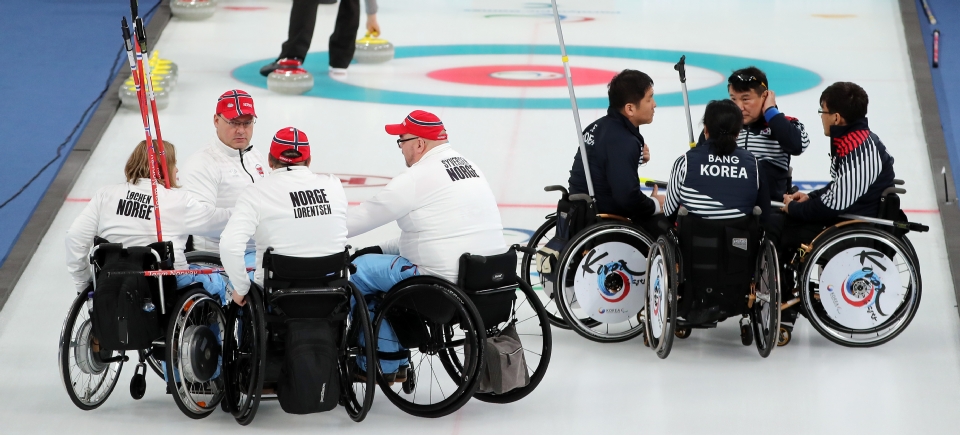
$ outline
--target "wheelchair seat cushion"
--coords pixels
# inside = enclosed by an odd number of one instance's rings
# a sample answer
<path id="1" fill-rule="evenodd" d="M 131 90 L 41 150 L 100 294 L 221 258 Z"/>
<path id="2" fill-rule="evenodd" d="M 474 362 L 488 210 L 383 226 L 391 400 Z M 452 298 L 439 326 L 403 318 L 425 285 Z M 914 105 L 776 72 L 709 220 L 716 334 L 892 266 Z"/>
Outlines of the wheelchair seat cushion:
<path id="1" fill-rule="evenodd" d="M 703 219 L 693 214 L 679 217 L 678 227 L 683 278 L 683 296 L 677 313 L 692 323 L 705 323 L 741 313 L 746 307 L 746 299 L 755 268 L 756 257 L 761 239 L 759 224 L 756 217 L 748 216 L 736 219 L 716 220 Z"/>

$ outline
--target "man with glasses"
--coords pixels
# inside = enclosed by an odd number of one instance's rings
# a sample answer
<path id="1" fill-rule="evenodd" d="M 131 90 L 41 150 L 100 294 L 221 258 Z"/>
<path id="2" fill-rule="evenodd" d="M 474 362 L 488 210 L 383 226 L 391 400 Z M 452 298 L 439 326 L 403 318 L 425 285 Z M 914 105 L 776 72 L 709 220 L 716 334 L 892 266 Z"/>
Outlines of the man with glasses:
<path id="1" fill-rule="evenodd" d="M 774 237 L 779 240 L 778 249 L 781 263 L 789 263 L 802 243 L 808 243 L 827 226 L 835 224 L 842 213 L 874 217 L 878 215 L 882 191 L 894 185 L 894 161 L 877 135 L 870 130 L 866 118 L 868 103 L 867 93 L 858 85 L 848 82 L 837 82 L 826 88 L 820 96 L 820 113 L 824 136 L 830 136 L 831 180 L 825 187 L 806 193 L 800 192 L 782 195 L 785 206 L 781 209 L 788 214 L 783 227 L 774 229 Z M 784 269 L 781 276 L 785 291 L 781 294 L 785 301 L 793 298 L 794 278 L 792 270 Z M 796 316 L 796 309 L 784 311 L 782 323 L 790 329 Z"/>
<path id="2" fill-rule="evenodd" d="M 738 146 L 747 149 L 756 157 L 760 165 L 761 174 L 765 177 L 771 200 L 780 201 L 791 185 L 790 168 L 791 156 L 799 156 L 809 145 L 809 140 L 803 124 L 795 118 L 785 116 L 777 107 L 774 91 L 770 89 L 766 74 L 756 67 L 748 67 L 734 72 L 728 79 L 728 90 L 730 98 L 741 110 L 743 117 L 743 127 L 737 139 Z"/>
<path id="3" fill-rule="evenodd" d="M 213 121 L 217 136 L 210 139 L 208 146 L 188 158 L 180 173 L 180 182 L 185 188 L 193 193 L 201 200 L 218 208 L 233 208 L 241 191 L 249 185 L 262 180 L 266 174 L 267 163 L 262 154 L 250 144 L 257 118 L 252 97 L 243 90 L 235 89 L 224 93 L 219 97 Z M 193 249 L 219 252 L 219 238 L 205 237 L 193 237 Z M 248 245 L 248 251 L 252 252 L 255 246 L 251 240 Z"/>
<path id="4" fill-rule="evenodd" d="M 397 142 L 408 169 L 394 178 L 371 199 L 347 211 L 348 237 L 354 237 L 396 220 L 402 232 L 399 238 L 358 250 L 351 259 L 358 270 L 350 279 L 365 294 L 384 292 L 403 279 L 420 274 L 436 276 L 452 282 L 457 282 L 460 256 L 465 253 L 484 256 L 504 253 L 507 249 L 503 236 L 500 215 L 496 200 L 482 171 L 471 161 L 461 155 L 450 146 L 444 124 L 433 113 L 417 110 L 410 113 L 403 122 L 385 126 L 387 134 L 399 136 Z M 402 382 L 406 379 L 405 360 L 381 360 L 380 365 L 387 381 Z M 388 326 L 380 329 L 379 351 L 399 352 L 397 339 Z M 366 370 L 364 362 L 359 360 L 360 369 Z"/>

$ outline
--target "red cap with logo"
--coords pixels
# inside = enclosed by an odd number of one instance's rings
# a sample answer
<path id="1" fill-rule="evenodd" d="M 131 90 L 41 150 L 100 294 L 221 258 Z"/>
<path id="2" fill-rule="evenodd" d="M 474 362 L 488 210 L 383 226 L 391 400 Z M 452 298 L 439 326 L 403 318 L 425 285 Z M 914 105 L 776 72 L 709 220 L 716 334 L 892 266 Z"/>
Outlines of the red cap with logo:
<path id="1" fill-rule="evenodd" d="M 396 135 L 409 134 L 429 140 L 447 140 L 447 134 L 443 125 L 439 118 L 432 113 L 420 110 L 417 110 L 410 113 L 401 124 L 390 124 L 385 126 L 386 132 L 391 135 Z"/>
<path id="2" fill-rule="evenodd" d="M 305 161 L 310 158 L 310 149 L 307 135 L 303 132 L 293 127 L 285 127 L 277 132 L 273 138 L 270 149 L 270 155 L 280 161 L 285 163 L 292 164 Z M 282 155 L 283 151 L 292 150 L 299 152 L 301 156 L 295 157 L 287 157 Z"/>
<path id="3" fill-rule="evenodd" d="M 245 91 L 236 89 L 223 93 L 219 98 L 217 103 L 216 114 L 223 116 L 226 120 L 231 120 L 244 115 L 249 115 L 256 117 L 253 100 L 252 96 Z"/>

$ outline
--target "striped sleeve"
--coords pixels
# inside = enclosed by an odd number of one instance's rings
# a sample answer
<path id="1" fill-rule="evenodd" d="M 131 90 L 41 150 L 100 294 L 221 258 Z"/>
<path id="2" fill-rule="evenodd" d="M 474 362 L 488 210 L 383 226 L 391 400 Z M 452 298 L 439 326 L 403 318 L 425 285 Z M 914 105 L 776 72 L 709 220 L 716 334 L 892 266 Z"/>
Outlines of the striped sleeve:
<path id="1" fill-rule="evenodd" d="M 820 198 L 824 205 L 830 209 L 838 212 L 846 209 L 854 204 L 860 197 L 864 195 L 877 178 L 882 169 L 882 162 L 877 148 L 872 137 L 868 136 L 864 144 L 851 152 L 836 165 L 835 176 L 828 189 L 823 192 Z"/>
<path id="2" fill-rule="evenodd" d="M 664 210 L 664 216 L 671 216 L 676 212 L 680 204 L 680 188 L 686 177 L 687 165 L 686 153 L 675 161 L 667 187 Z"/>

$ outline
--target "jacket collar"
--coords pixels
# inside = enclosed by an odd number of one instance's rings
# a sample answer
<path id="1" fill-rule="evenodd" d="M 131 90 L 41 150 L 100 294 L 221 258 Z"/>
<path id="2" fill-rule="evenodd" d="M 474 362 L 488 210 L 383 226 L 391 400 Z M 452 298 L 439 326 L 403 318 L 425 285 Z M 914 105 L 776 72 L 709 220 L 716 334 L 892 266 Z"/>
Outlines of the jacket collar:
<path id="1" fill-rule="evenodd" d="M 631 123 L 628 118 L 621 113 L 620 114 L 620 110 L 615 108 L 611 106 L 612 107 L 608 107 L 607 114 L 609 116 L 620 121 L 620 122 L 629 132 L 640 140 L 642 145 L 645 141 L 639 131 L 639 128 Z"/>
<path id="2" fill-rule="evenodd" d="M 435 155 L 447 150 L 451 148 L 451 145 L 448 143 L 447 143 L 437 146 L 426 153 L 422 156 L 418 162 L 414 163 L 411 167 L 419 164 L 429 158 Z"/>
<path id="3" fill-rule="evenodd" d="M 307 166 L 290 166 L 286 167 L 281 167 L 271 170 L 270 173 L 272 175 L 276 173 L 292 173 L 309 172 L 310 168 Z"/>
<path id="4" fill-rule="evenodd" d="M 842 157 L 848 154 L 866 140 L 870 133 L 867 118 L 863 118 L 850 124 L 842 126 L 836 125 L 830 127 L 831 149 L 831 155 L 834 156 Z"/>
<path id="5" fill-rule="evenodd" d="M 246 149 L 240 151 L 225 144 L 214 134 L 213 142 L 213 146 L 222 153 L 228 157 L 233 158 L 240 158 L 244 154 L 248 152 L 253 149 L 253 145 L 248 146 Z"/>

